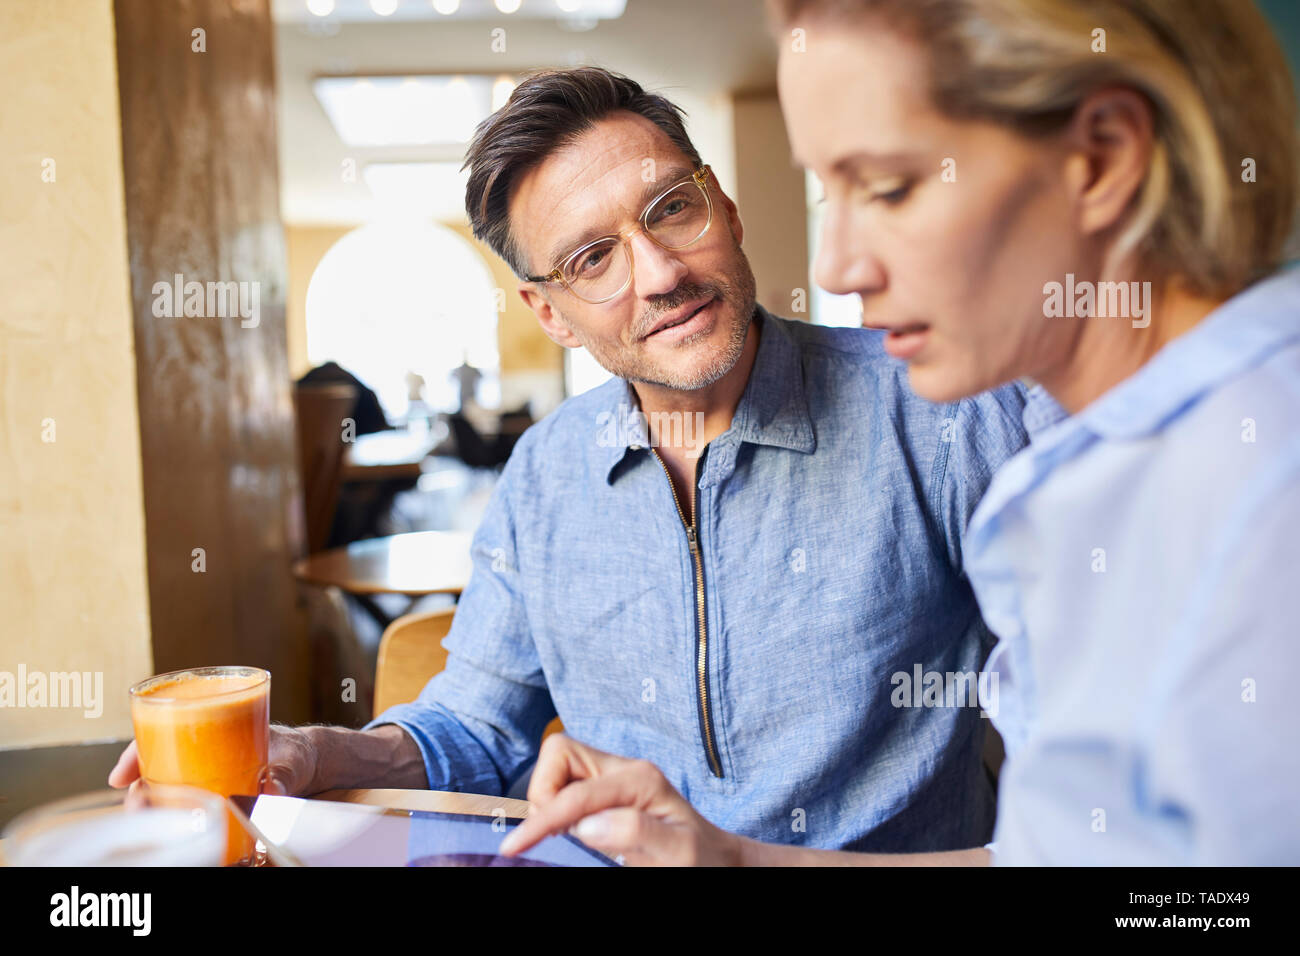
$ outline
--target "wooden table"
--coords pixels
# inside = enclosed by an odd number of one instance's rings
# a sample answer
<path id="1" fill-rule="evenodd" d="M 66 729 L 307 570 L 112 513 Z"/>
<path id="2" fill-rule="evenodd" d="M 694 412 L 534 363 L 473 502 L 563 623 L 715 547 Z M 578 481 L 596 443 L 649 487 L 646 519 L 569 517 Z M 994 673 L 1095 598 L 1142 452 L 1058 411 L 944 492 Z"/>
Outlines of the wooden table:
<path id="1" fill-rule="evenodd" d="M 470 549 L 472 534 L 468 532 L 431 531 L 408 533 L 364 540 L 309 556 L 294 564 L 294 574 L 299 580 L 322 586 L 334 586 L 354 596 L 384 628 L 392 619 L 370 597 L 377 594 L 401 594 L 413 599 L 431 594 L 450 594 L 457 599 L 467 585 L 472 568 Z"/>
<path id="2" fill-rule="evenodd" d="M 415 597 L 438 593 L 459 595 L 467 585 L 472 567 L 470 552 L 472 533 L 457 531 L 428 531 L 407 533 L 358 541 L 344 547 L 321 552 L 298 561 L 293 571 L 300 580 L 326 586 L 336 586 L 349 593 L 358 594 L 394 593 Z"/>
<path id="3" fill-rule="evenodd" d="M 496 796 L 425 790 L 383 789 L 357 789 L 353 790 L 333 790 L 315 795 L 311 799 L 327 800 L 404 809 L 492 816 L 501 810 L 508 818 L 525 818 L 531 805 L 526 801 Z"/>

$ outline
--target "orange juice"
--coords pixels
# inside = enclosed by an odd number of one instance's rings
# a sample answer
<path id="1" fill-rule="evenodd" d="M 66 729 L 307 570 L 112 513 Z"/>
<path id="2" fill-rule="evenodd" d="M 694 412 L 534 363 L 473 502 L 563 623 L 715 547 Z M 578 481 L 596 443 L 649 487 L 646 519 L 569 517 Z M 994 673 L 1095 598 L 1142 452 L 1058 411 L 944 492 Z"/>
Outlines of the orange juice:
<path id="1" fill-rule="evenodd" d="M 237 794 L 258 794 L 268 765 L 270 673 L 254 667 L 207 667 L 162 674 L 131 687 L 131 710 L 142 778 L 149 783 L 191 785 L 228 797 Z M 253 854 L 253 841 L 232 815 L 228 820 L 227 864 L 237 862 Z"/>

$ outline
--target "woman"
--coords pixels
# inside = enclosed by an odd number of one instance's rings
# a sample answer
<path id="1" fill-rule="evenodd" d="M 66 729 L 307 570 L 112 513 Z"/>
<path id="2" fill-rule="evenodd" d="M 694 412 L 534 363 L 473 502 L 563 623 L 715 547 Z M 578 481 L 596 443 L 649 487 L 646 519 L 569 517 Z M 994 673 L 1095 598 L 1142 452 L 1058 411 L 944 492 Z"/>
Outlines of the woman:
<path id="1" fill-rule="evenodd" d="M 1020 377 L 1039 385 L 1026 419 L 1035 441 L 998 473 L 971 522 L 965 563 L 986 620 L 1000 639 L 987 666 L 1000 688 L 995 721 L 1007 745 L 993 849 L 889 857 L 764 845 L 723 832 L 696 815 L 655 769 L 559 739 L 547 743 L 529 794 L 539 808 L 503 848 L 514 853 L 546 833 L 567 829 L 632 863 L 1300 863 L 1300 748 L 1294 746 L 1286 676 L 1300 670 L 1300 635 L 1287 602 L 1300 557 L 1300 279 L 1277 271 L 1296 202 L 1295 106 L 1286 64 L 1261 14 L 1240 0 L 1101 0 L 776 0 L 771 7 L 781 50 L 778 82 L 795 156 L 826 183 L 828 208 L 816 279 L 831 292 L 861 294 L 865 325 L 886 330 L 886 349 L 908 365 L 912 388 L 933 401 L 951 401 Z"/>

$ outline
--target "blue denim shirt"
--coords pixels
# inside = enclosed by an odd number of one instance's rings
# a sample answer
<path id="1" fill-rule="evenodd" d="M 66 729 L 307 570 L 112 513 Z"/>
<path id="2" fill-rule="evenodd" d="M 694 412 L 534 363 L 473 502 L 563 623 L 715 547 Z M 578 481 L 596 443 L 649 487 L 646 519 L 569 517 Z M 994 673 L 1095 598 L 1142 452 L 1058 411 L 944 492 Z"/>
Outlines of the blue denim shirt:
<path id="1" fill-rule="evenodd" d="M 963 530 L 994 469 L 1024 445 L 1022 389 L 1010 387 L 952 405 L 932 405 L 910 392 L 905 367 L 883 352 L 880 332 L 814 326 L 773 316 L 759 308 L 751 331 L 762 328 L 754 368 L 729 428 L 699 458 L 697 499 L 699 569 L 665 471 L 638 428 L 610 428 L 637 406 L 627 383 L 619 378 L 566 402 L 522 437 L 500 479 L 473 544 L 473 572 L 447 639 L 448 663 L 414 702 L 393 707 L 367 726 L 398 723 L 423 751 L 430 788 L 500 794 L 534 761 L 544 727 L 558 712 L 570 736 L 602 750 L 652 761 L 702 815 L 723 828 L 766 841 L 830 848 L 911 851 L 963 848 L 987 842 L 992 829 L 994 798 L 980 758 L 986 730 L 975 696 L 934 700 L 902 685 L 922 676 L 978 672 L 992 643 L 963 574 Z M 699 632 L 699 579 L 703 580 L 704 642 Z"/>
<path id="2" fill-rule="evenodd" d="M 998 678 L 999 712 L 994 719 L 1008 750 L 1000 781 L 995 863 L 1040 865 L 1300 865 L 1300 764 L 1294 684 L 1300 665 L 1296 596 L 1300 567 L 1300 269 L 1258 281 L 1163 348 L 1142 368 L 1071 417 L 1035 393 L 1026 412 L 1034 443 L 1002 468 L 970 523 L 967 565 L 987 621 L 1000 639 L 986 669 Z"/>

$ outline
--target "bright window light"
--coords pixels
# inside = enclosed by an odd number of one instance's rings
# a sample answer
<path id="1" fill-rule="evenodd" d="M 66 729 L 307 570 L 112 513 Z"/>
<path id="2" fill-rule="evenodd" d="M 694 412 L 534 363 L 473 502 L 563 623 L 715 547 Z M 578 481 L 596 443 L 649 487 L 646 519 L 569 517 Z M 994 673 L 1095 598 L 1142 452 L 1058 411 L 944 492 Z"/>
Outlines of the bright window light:
<path id="1" fill-rule="evenodd" d="M 430 223 L 385 222 L 363 226 L 343 236 L 322 258 L 310 280 L 305 301 L 308 357 L 314 366 L 333 359 L 374 389 L 390 421 L 402 421 L 408 410 L 407 371 L 413 371 L 425 379 L 427 400 L 434 409 L 458 408 L 459 395 L 450 375 L 464 359 L 484 373 L 486 386 L 498 383 L 497 294 L 487 262 L 467 240 L 448 228 Z"/>
<path id="2" fill-rule="evenodd" d="M 820 287 L 811 274 L 809 280 L 811 292 L 810 313 L 811 323 L 819 325 L 857 327 L 861 325 L 861 300 L 857 294 L 833 294 Z M 812 171 L 808 170 L 805 178 L 810 272 L 814 274 L 817 255 L 820 246 L 824 207 L 819 201 L 824 195 L 823 185 Z"/>
<path id="3" fill-rule="evenodd" d="M 585 348 L 565 349 L 565 380 L 566 396 L 578 395 L 602 384 L 613 376 L 597 362 Z"/>
<path id="4" fill-rule="evenodd" d="M 468 170 L 462 171 L 458 162 L 412 162 L 408 163 L 370 163 L 363 168 L 362 177 L 385 215 L 442 220 L 459 220 L 465 217 L 464 199 L 468 178 Z"/>

